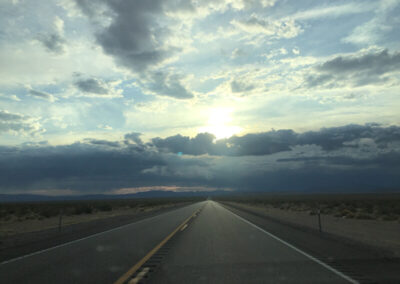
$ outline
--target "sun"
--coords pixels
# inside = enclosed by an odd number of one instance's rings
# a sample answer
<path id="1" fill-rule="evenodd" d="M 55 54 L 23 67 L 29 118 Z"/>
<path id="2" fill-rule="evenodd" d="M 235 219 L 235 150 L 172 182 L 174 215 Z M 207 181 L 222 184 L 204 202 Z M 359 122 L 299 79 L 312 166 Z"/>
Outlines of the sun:
<path id="1" fill-rule="evenodd" d="M 200 128 L 198 132 L 207 132 L 213 134 L 216 138 L 216 140 L 228 138 L 240 132 L 242 128 L 238 126 L 230 125 L 232 121 L 232 115 L 233 110 L 229 108 L 215 108 L 208 111 L 209 115 L 208 124 L 205 126 Z"/>

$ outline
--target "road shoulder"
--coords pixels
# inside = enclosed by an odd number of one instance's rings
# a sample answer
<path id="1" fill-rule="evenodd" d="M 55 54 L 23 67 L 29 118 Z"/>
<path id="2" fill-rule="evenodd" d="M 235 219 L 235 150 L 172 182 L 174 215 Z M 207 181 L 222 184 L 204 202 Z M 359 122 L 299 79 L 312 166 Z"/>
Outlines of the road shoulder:
<path id="1" fill-rule="evenodd" d="M 273 219 L 266 216 L 262 216 L 259 212 L 241 208 L 225 203 L 221 203 L 225 208 L 271 233 L 290 243 L 320 260 L 345 273 L 355 279 L 363 283 L 399 283 L 400 279 L 398 272 L 398 267 L 400 267 L 400 259 L 395 257 L 389 257 L 385 254 L 361 244 L 338 238 L 328 234 L 321 234 L 316 230 L 311 230 L 300 226 L 296 226 Z"/>

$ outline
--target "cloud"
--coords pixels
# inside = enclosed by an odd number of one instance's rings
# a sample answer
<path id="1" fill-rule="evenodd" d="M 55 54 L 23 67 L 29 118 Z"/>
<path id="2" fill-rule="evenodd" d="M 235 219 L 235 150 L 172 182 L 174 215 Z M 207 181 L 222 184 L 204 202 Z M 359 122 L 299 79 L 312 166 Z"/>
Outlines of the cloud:
<path id="1" fill-rule="evenodd" d="M 224 72 L 219 74 L 216 78 L 221 79 L 225 79 L 219 83 L 213 91 L 213 93 L 218 94 L 222 94 L 225 96 L 227 95 L 235 97 L 241 97 L 264 93 L 267 91 L 266 84 L 269 83 L 269 78 L 266 78 L 268 72 L 264 69 L 253 68 L 255 66 L 247 66 L 235 69 Z"/>
<path id="2" fill-rule="evenodd" d="M 274 38 L 291 38 L 295 37 L 302 32 L 302 28 L 291 19 L 279 20 L 273 20 L 265 18 L 260 17 L 253 13 L 248 19 L 244 20 L 232 20 L 231 23 L 232 25 L 246 33 L 258 34 L 262 34 Z"/>
<path id="3" fill-rule="evenodd" d="M 136 132 L 127 134 L 122 141 L 113 141 L 94 139 L 88 139 L 68 145 L 52 146 L 47 144 L 23 145 L 16 147 L 0 146 L 0 192 L 11 192 L 16 189 L 20 190 L 69 189 L 83 193 L 104 192 L 113 192 L 120 188 L 165 186 L 186 187 L 232 188 L 239 190 L 259 190 L 263 191 L 284 190 L 359 190 L 396 189 L 400 184 L 398 173 L 400 166 L 400 127 L 396 126 L 384 127 L 374 124 L 368 125 L 352 125 L 333 128 L 327 128 L 312 132 L 297 133 L 291 130 L 281 130 L 257 133 L 216 141 L 211 134 L 204 133 L 192 138 L 179 135 L 164 138 L 153 138 L 149 143 L 143 143 Z M 0 117 L 4 122 L 25 119 L 19 115 L 1 112 Z"/>
<path id="4" fill-rule="evenodd" d="M 243 81 L 239 79 L 235 79 L 230 82 L 231 91 L 234 93 L 244 93 L 249 92 L 256 88 L 257 87 L 253 84 Z"/>
<path id="5" fill-rule="evenodd" d="M 323 18 L 332 17 L 338 17 L 351 14 L 356 14 L 368 12 L 376 8 L 375 5 L 370 5 L 370 3 L 348 3 L 344 4 L 335 5 L 327 6 L 321 6 L 314 8 L 309 9 L 295 13 L 290 17 L 296 20 L 306 20 Z"/>
<path id="6" fill-rule="evenodd" d="M 107 11 L 99 15 L 104 18 L 104 15 L 110 15 L 110 24 L 102 29 L 95 35 L 97 41 L 103 49 L 106 54 L 111 55 L 119 66 L 124 66 L 137 75 L 140 86 L 144 92 L 162 96 L 167 96 L 182 99 L 189 99 L 195 97 L 182 82 L 182 76 L 174 73 L 170 70 L 155 70 L 156 67 L 162 67 L 162 64 L 173 58 L 183 47 L 176 44 L 171 39 L 174 35 L 173 27 L 174 21 L 168 17 L 168 12 L 179 13 L 195 13 L 190 2 L 183 1 L 189 5 L 183 5 L 183 2 L 167 1 L 156 0 L 152 1 L 137 2 L 133 1 L 102 1 L 106 10 Z M 94 7 L 91 1 L 77 1 L 78 6 L 87 15 L 92 19 L 99 16 L 93 12 Z M 98 92 L 105 90 L 97 88 Z"/>
<path id="7" fill-rule="evenodd" d="M 229 0 L 227 1 L 219 1 L 226 5 L 230 5 L 233 9 L 237 10 L 256 9 L 257 9 L 275 6 L 276 0 Z"/>
<path id="8" fill-rule="evenodd" d="M 12 113 L 5 110 L 0 110 L 0 133 L 8 133 L 16 135 L 35 135 L 41 133 L 45 131 L 42 127 L 38 120 L 38 119 L 28 116 L 16 113 Z"/>
<path id="9" fill-rule="evenodd" d="M 306 75 L 305 82 L 307 87 L 323 87 L 330 88 L 346 86 L 350 86 L 355 87 L 367 85 L 381 84 L 395 80 L 391 73 L 400 72 L 400 52 L 396 51 L 391 53 L 386 49 L 381 51 L 373 51 L 368 53 L 344 56 L 338 56 L 321 64 L 314 68 L 312 72 Z"/>
<path id="10" fill-rule="evenodd" d="M 7 148 L 0 149 L 2 153 L 0 160 L 0 168 L 4 169 L 0 175 L 0 189 L 9 188 L 46 189 L 50 188 L 69 189 L 77 189 L 88 192 L 101 191 L 115 187 L 127 187 L 139 176 L 141 171 L 149 167 L 164 164 L 159 157 L 153 157 L 151 153 L 144 154 L 128 148 L 121 149 L 103 141 L 94 141 L 90 143 L 77 143 L 64 146 L 24 147 L 18 150 Z M 11 165 L 7 165 L 12 159 L 18 159 L 18 163 Z M 136 185 L 140 185 L 143 180 L 137 182 Z"/>
<path id="11" fill-rule="evenodd" d="M 147 93 L 160 96 L 166 96 L 171 97 L 177 99 L 190 99 L 194 97 L 194 95 L 188 88 L 184 83 L 184 77 L 176 73 L 172 72 L 165 70 L 167 71 L 160 71 L 152 72 L 148 73 L 146 77 L 142 77 L 139 84 L 144 90 Z"/>
<path id="12" fill-rule="evenodd" d="M 64 23 L 62 19 L 57 16 L 56 16 L 53 23 L 53 31 L 50 32 L 45 34 L 41 34 L 37 36 L 37 40 L 50 52 L 56 54 L 61 54 L 65 53 L 66 40 L 65 39 L 63 35 Z"/>
<path id="13" fill-rule="evenodd" d="M 115 142 L 106 140 L 92 139 L 88 138 L 90 139 L 84 139 L 84 142 L 94 145 L 109 147 L 120 147 L 120 143 L 119 142 Z"/>
<path id="14" fill-rule="evenodd" d="M 65 51 L 65 47 L 64 47 L 66 40 L 59 35 L 55 33 L 52 33 L 48 34 L 43 34 L 38 36 L 37 38 L 48 51 L 53 53 L 56 54 L 63 54 Z"/>
<path id="15" fill-rule="evenodd" d="M 283 48 L 275 49 L 274 49 L 270 51 L 266 54 L 262 54 L 268 59 L 271 59 L 275 57 L 286 55 L 288 54 L 288 52 L 285 48 L 281 47 Z"/>
<path id="16" fill-rule="evenodd" d="M 156 138 L 152 139 L 152 143 L 162 151 L 174 153 L 180 152 L 190 155 L 201 155 L 205 154 L 221 156 L 252 156 L 269 155 L 290 150 L 299 145 L 315 145 L 320 147 L 325 151 L 331 151 L 349 147 L 357 147 L 348 143 L 362 139 L 371 139 L 380 147 L 387 147 L 391 143 L 400 143 L 400 126 L 382 127 L 375 124 L 367 124 L 365 125 L 348 125 L 339 127 L 325 128 L 318 131 L 310 131 L 302 133 L 297 133 L 292 130 L 275 130 L 259 133 L 253 133 L 242 136 L 234 136 L 214 142 L 215 137 L 209 133 L 199 134 L 194 138 L 178 135 L 165 138 Z"/>
<path id="17" fill-rule="evenodd" d="M 108 89 L 99 81 L 95 79 L 88 79 L 84 80 L 80 80 L 76 82 L 75 81 L 75 86 L 81 91 L 88 93 L 100 94 L 101 95 L 106 94 L 108 93 Z"/>
<path id="18" fill-rule="evenodd" d="M 374 4 L 376 5 L 361 5 L 367 8 L 374 8 L 374 15 L 370 19 L 370 20 L 358 25 L 351 31 L 349 35 L 342 39 L 343 42 L 358 45 L 365 46 L 369 46 L 373 44 L 378 44 L 384 40 L 387 45 L 387 40 L 393 37 L 394 40 L 396 34 L 399 32 L 398 26 L 399 16 L 398 17 L 399 8 L 398 10 L 399 2 L 397 1 L 390 1 L 379 1 Z M 364 8 L 360 7 L 362 9 L 354 9 L 360 11 Z"/>
<path id="19" fill-rule="evenodd" d="M 179 49 L 176 47 L 168 46 L 164 38 L 171 33 L 167 25 L 163 24 L 159 20 L 163 15 L 165 11 L 164 2 L 159 0 L 151 1 L 101 1 L 108 9 L 107 14 L 111 16 L 111 21 L 110 25 L 97 33 L 96 36 L 97 41 L 106 53 L 114 57 L 118 64 L 127 68 L 135 72 L 142 72 L 153 66 L 156 66 L 170 57 Z M 85 14 L 93 18 L 96 7 L 91 1 L 82 1 L 77 1 L 78 6 Z"/>
<path id="20" fill-rule="evenodd" d="M 198 136 L 191 138 L 179 135 L 171 136 L 164 139 L 160 138 L 154 138 L 151 140 L 152 144 L 162 151 L 170 152 L 175 153 L 180 153 L 192 155 L 199 155 L 208 154 L 213 152 L 213 141 L 216 137 L 214 135 L 207 133 L 196 134 Z"/>
<path id="21" fill-rule="evenodd" d="M 108 130 L 112 130 L 113 128 L 111 126 L 102 124 L 100 124 L 96 126 L 100 129 Z"/>
<path id="22" fill-rule="evenodd" d="M 42 99 L 46 100 L 50 102 L 54 102 L 56 100 L 54 96 L 51 94 L 44 92 L 31 89 L 29 91 L 28 89 L 28 94 L 33 97 Z"/>
<path id="23" fill-rule="evenodd" d="M 137 132 L 133 132 L 131 133 L 125 134 L 124 139 L 125 137 L 125 139 L 129 144 L 129 142 L 133 142 L 137 144 L 138 145 L 142 145 L 143 143 L 140 137 L 142 134 Z"/>
<path id="24" fill-rule="evenodd" d="M 82 92 L 84 96 L 105 97 L 122 97 L 122 89 L 115 89 L 115 86 L 119 84 L 119 81 L 115 82 L 109 82 L 107 83 L 101 80 L 94 78 L 82 78 L 78 75 L 78 79 L 74 82 L 74 86 L 76 87 L 78 91 Z"/>
<path id="25" fill-rule="evenodd" d="M 0 92 L 0 99 L 8 100 L 17 101 L 21 101 L 21 100 L 18 96 L 14 95 L 2 94 Z"/>
<path id="26" fill-rule="evenodd" d="M 359 56 L 344 57 L 340 56 L 328 61 L 324 63 L 320 66 L 318 68 L 319 71 L 331 73 L 341 73 L 366 72 L 372 75 L 381 75 L 389 72 L 394 71 L 400 70 L 400 52 L 394 52 L 391 55 L 387 49 L 386 49 L 380 52 L 371 53 Z"/>
<path id="27" fill-rule="evenodd" d="M 234 59 L 241 57 L 247 54 L 246 53 L 246 52 L 239 48 L 235 48 L 232 52 L 231 54 L 231 58 Z"/>

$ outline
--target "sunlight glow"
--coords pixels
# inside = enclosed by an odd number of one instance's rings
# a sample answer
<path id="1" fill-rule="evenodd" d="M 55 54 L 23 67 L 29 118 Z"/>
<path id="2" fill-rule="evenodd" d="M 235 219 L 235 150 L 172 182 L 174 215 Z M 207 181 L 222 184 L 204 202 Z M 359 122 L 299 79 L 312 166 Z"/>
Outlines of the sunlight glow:
<path id="1" fill-rule="evenodd" d="M 238 126 L 229 125 L 232 120 L 231 114 L 234 110 L 227 108 L 216 108 L 210 110 L 208 123 L 206 126 L 199 128 L 199 133 L 207 132 L 212 134 L 216 137 L 216 141 L 217 140 L 225 138 L 228 138 L 240 132 L 242 128 Z"/>

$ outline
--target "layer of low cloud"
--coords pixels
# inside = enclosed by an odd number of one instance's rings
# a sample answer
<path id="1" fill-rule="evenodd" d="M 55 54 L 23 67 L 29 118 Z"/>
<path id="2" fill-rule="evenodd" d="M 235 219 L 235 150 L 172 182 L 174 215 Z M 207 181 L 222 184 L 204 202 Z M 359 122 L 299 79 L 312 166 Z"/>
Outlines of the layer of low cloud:
<path id="1" fill-rule="evenodd" d="M 301 133 L 297 133 L 292 130 L 276 130 L 260 133 L 254 133 L 241 136 L 235 136 L 213 142 L 216 138 L 212 135 L 207 133 L 199 134 L 193 138 L 178 135 L 165 138 L 153 138 L 152 142 L 159 150 L 174 153 L 180 152 L 191 155 L 214 155 L 231 156 L 268 155 L 280 152 L 289 151 L 294 147 L 300 145 L 315 145 L 320 147 L 325 151 L 331 151 L 351 147 L 357 147 L 352 142 L 362 139 L 370 139 L 380 147 L 387 147 L 388 143 L 400 143 L 400 128 L 396 126 L 388 127 L 381 127 L 375 124 L 368 124 L 366 125 L 348 125 L 340 127 L 325 128 L 318 131 L 312 131 Z"/>
<path id="2" fill-rule="evenodd" d="M 0 147 L 0 191 L 9 193 L 14 190 L 69 189 L 83 193 L 100 192 L 111 192 L 121 188 L 166 186 L 189 187 L 197 186 L 215 188 L 227 188 L 242 190 L 278 191 L 282 190 L 317 191 L 331 190 L 342 191 L 396 189 L 400 184 L 398 173 L 400 166 L 400 128 L 396 126 L 385 127 L 374 124 L 368 125 L 352 125 L 334 128 L 327 128 L 312 132 L 297 133 L 292 130 L 281 130 L 250 134 L 213 142 L 214 138 L 211 134 L 204 133 L 192 138 L 178 135 L 163 139 L 155 138 L 145 144 L 141 139 L 139 133 L 127 133 L 122 141 L 111 141 L 95 139 L 87 139 L 73 144 L 61 146 L 37 145 L 24 145 L 16 147 Z M 18 115 L 0 113 L 3 120 L 16 120 L 21 119 Z"/>

